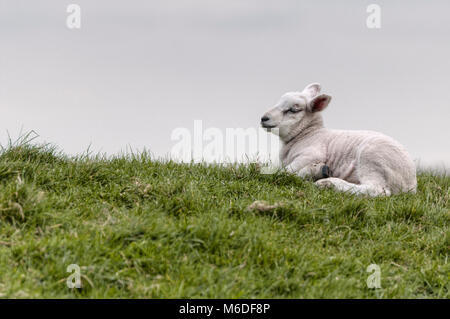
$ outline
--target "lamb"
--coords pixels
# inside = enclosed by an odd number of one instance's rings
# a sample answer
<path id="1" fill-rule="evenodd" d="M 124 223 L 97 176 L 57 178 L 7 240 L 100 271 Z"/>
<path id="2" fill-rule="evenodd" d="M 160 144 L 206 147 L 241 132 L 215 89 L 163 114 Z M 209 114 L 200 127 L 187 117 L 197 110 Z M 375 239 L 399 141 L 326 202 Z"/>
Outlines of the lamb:
<path id="1" fill-rule="evenodd" d="M 300 178 L 310 178 L 314 180 L 316 185 L 322 188 L 334 188 L 335 190 L 359 195 L 378 196 L 388 196 L 404 192 L 415 193 L 417 188 L 416 171 L 415 164 L 403 146 L 392 138 L 380 133 L 371 131 L 332 130 L 324 127 L 321 112 L 327 107 L 331 100 L 331 96 L 324 94 L 320 94 L 321 86 L 317 83 L 312 83 L 301 92 L 291 92 L 284 94 L 274 108 L 265 113 L 261 119 L 261 126 L 279 136 L 283 145 L 280 151 L 280 160 L 287 171 L 297 174 Z"/>

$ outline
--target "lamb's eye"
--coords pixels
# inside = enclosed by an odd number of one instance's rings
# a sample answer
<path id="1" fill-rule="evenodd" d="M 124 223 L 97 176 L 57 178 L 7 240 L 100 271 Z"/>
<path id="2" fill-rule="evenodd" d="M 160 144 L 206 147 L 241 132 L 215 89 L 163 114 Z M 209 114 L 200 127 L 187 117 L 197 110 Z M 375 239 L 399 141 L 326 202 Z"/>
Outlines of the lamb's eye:
<path id="1" fill-rule="evenodd" d="M 300 106 L 296 104 L 292 106 L 288 111 L 292 113 L 296 113 L 301 111 L 300 107 L 298 107 Z"/>

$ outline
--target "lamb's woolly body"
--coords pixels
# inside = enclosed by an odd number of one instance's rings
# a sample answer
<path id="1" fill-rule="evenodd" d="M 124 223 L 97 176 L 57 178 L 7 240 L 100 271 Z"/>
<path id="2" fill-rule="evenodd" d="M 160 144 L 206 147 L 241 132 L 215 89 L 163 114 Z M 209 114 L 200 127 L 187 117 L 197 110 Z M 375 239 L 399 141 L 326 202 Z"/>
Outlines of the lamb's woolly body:
<path id="1" fill-rule="evenodd" d="M 367 184 L 379 186 L 386 195 L 409 191 L 416 192 L 416 178 L 415 165 L 402 145 L 393 139 L 381 133 L 369 131 L 333 130 L 322 127 L 318 127 L 309 134 L 299 139 L 294 138 L 290 143 L 285 144 L 281 151 L 281 160 L 284 166 L 289 166 L 295 159 L 306 158 L 312 163 L 324 163 L 331 169 L 331 177 L 338 178 L 353 184 Z"/>

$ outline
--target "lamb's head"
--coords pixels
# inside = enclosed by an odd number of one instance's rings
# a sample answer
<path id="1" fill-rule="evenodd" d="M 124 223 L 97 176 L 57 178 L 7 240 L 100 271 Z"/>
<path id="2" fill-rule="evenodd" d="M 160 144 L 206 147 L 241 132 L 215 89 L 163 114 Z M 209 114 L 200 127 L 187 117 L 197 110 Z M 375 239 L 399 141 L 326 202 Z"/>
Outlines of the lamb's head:
<path id="1" fill-rule="evenodd" d="M 331 100 L 331 96 L 324 94 L 319 94 L 321 88 L 319 83 L 314 83 L 309 85 L 301 92 L 289 92 L 283 95 L 276 105 L 272 109 L 265 113 L 261 119 L 261 126 L 279 135 L 281 139 L 285 141 L 289 140 L 311 124 L 321 119 L 319 112 L 326 108 Z"/>

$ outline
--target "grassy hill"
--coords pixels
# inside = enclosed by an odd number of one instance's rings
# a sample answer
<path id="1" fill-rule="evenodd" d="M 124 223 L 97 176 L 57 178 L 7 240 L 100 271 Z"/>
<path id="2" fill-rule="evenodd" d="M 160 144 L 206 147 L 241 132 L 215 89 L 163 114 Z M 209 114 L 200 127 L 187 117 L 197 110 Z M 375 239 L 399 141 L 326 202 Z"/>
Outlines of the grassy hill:
<path id="1" fill-rule="evenodd" d="M 0 297 L 163 298 L 191 297 L 232 298 L 399 298 L 450 298 L 450 178 L 422 172 L 419 176 L 418 194 L 371 199 L 317 189 L 312 183 L 283 173 L 263 176 L 254 164 L 229 167 L 154 162 L 145 154 L 112 158 L 92 157 L 69 158 L 49 147 L 24 144 L 5 148 L 0 155 Z M 81 266 L 82 289 L 70 289 L 66 286 L 67 268 L 71 263 Z M 381 289 L 368 289 L 366 283 L 369 264 L 378 264 L 381 270 Z M 250 206 L 257 200 L 267 203 Z"/>

